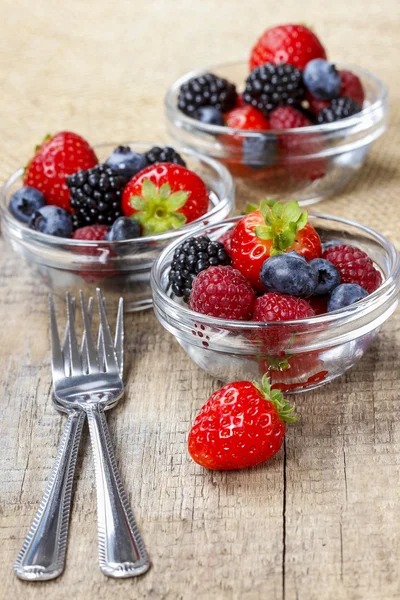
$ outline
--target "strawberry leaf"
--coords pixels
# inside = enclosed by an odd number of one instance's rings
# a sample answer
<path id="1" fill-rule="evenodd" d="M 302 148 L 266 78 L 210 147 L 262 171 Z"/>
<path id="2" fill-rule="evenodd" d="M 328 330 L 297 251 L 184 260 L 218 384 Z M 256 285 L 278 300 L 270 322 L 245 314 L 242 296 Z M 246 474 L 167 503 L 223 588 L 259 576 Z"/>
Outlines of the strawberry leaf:
<path id="1" fill-rule="evenodd" d="M 132 196 L 129 201 L 130 205 L 135 209 L 139 211 L 145 210 L 146 206 L 146 201 L 143 197 L 139 196 Z"/>
<path id="2" fill-rule="evenodd" d="M 158 193 L 157 186 L 152 182 L 149 179 L 145 178 L 143 182 L 142 189 L 142 196 L 147 200 L 154 200 L 158 197 Z"/>
<path id="3" fill-rule="evenodd" d="M 256 236 L 260 239 L 265 240 L 273 239 L 273 232 L 271 228 L 271 227 L 260 225 L 255 228 L 255 232 Z"/>
<path id="4" fill-rule="evenodd" d="M 177 191 L 172 194 L 167 198 L 166 202 L 166 206 L 169 211 L 176 211 L 184 206 L 189 196 L 189 193 L 184 191 Z"/>
<path id="5" fill-rule="evenodd" d="M 163 183 L 165 184 L 162 184 L 159 190 L 159 197 L 163 199 L 167 199 L 170 196 L 171 192 L 171 188 L 169 184 L 167 183 Z"/>

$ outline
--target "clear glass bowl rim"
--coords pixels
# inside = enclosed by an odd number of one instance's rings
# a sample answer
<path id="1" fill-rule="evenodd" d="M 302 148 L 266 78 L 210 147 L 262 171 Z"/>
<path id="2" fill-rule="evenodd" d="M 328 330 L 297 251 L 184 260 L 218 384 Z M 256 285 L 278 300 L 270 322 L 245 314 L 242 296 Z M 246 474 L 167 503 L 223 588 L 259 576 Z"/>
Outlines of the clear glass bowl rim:
<path id="1" fill-rule="evenodd" d="M 257 322 L 230 320 L 207 316 L 189 309 L 177 303 L 165 293 L 161 286 L 161 275 L 164 269 L 164 264 L 172 255 L 177 245 L 190 236 L 186 236 L 167 246 L 162 252 L 153 265 L 151 272 L 151 285 L 154 305 L 161 306 L 161 310 L 167 312 L 169 316 L 179 323 L 179 319 L 174 313 L 178 313 L 187 318 L 207 326 L 231 330 L 254 331 L 271 327 L 275 328 L 293 326 L 317 326 L 323 323 L 340 326 L 341 324 L 371 313 L 394 296 L 394 301 L 398 294 L 400 286 L 400 254 L 390 240 L 373 229 L 350 220 L 327 214 L 310 213 L 308 218 L 330 221 L 357 228 L 371 237 L 384 248 L 390 260 L 391 270 L 387 277 L 377 290 L 362 300 L 343 309 L 305 319 L 291 320 L 279 322 Z M 203 227 L 195 233 L 199 236 L 210 228 L 214 229 L 239 221 L 243 216 L 233 217 L 215 225 Z"/>
<path id="2" fill-rule="evenodd" d="M 315 133 L 324 133 L 341 132 L 345 133 L 347 129 L 351 128 L 366 120 L 375 112 L 383 107 L 387 103 L 388 91 L 384 83 L 376 76 L 364 68 L 349 64 L 343 64 L 335 63 L 340 70 L 347 69 L 360 74 L 366 79 L 370 79 L 375 85 L 379 92 L 377 100 L 355 115 L 332 123 L 280 130 L 249 130 L 245 131 L 224 126 L 205 124 L 186 115 L 177 108 L 174 98 L 181 85 L 191 78 L 199 76 L 207 72 L 211 72 L 233 66 L 247 64 L 247 61 L 235 60 L 206 67 L 188 72 L 175 81 L 168 90 L 164 99 L 164 105 L 167 116 L 174 123 L 178 121 L 191 128 L 205 133 L 219 135 L 240 135 L 244 137 L 257 137 L 282 136 L 288 133 L 296 135 Z"/>
<path id="3" fill-rule="evenodd" d="M 184 146 L 174 143 L 173 146 L 176 150 L 189 155 L 198 160 L 202 161 L 217 172 L 223 186 L 223 198 L 209 211 L 196 220 L 180 228 L 156 235 L 115 242 L 104 240 L 94 241 L 90 240 L 84 241 L 54 236 L 30 229 L 23 223 L 17 220 L 8 209 L 7 196 L 7 191 L 22 175 L 24 171 L 22 167 L 13 173 L 3 184 L 0 191 L 0 212 L 1 220 L 4 221 L 14 229 L 24 233 L 33 243 L 47 244 L 55 247 L 61 244 L 66 247 L 73 248 L 97 247 L 112 248 L 118 244 L 119 248 L 130 245 L 138 247 L 154 242 L 163 242 L 187 234 L 192 234 L 199 228 L 203 226 L 203 221 L 224 208 L 228 204 L 233 203 L 235 191 L 233 179 L 228 170 L 218 161 Z M 134 149 L 141 150 L 155 146 L 167 146 L 167 142 L 141 142 L 105 142 L 94 145 L 94 150 L 109 146 L 128 145 Z"/>

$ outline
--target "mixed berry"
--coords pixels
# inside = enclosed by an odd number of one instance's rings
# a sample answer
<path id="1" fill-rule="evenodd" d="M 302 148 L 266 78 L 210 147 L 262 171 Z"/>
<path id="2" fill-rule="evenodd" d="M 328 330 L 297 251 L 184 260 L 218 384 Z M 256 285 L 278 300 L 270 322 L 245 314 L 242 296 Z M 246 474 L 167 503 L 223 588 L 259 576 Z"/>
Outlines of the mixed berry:
<path id="1" fill-rule="evenodd" d="M 234 229 L 216 243 L 206 237 L 190 238 L 178 246 L 174 254 L 169 277 L 172 292 L 178 297 L 182 297 L 192 310 L 209 316 L 226 319 L 264 322 L 293 320 L 307 318 L 341 309 L 360 300 L 376 290 L 382 284 L 382 276 L 366 253 L 357 247 L 335 241 L 322 245 L 319 234 L 308 220 L 307 212 L 302 212 L 297 202 L 285 204 L 272 200 L 261 201 L 259 209 L 251 211 L 240 219 Z"/>
<path id="2" fill-rule="evenodd" d="M 120 241 L 160 234 L 172 229 L 176 229 L 199 218 L 207 212 L 209 205 L 209 195 L 207 187 L 200 177 L 187 168 L 185 161 L 173 148 L 156 146 L 143 153 L 136 152 L 128 146 L 118 146 L 104 162 L 99 164 L 95 151 L 81 136 L 67 131 L 45 139 L 25 169 L 22 187 L 13 194 L 8 207 L 13 216 L 33 229 L 53 236 L 90 241 Z"/>
<path id="3" fill-rule="evenodd" d="M 178 109 L 190 117 L 202 123 L 244 131 L 237 134 L 221 130 L 215 133 L 219 144 L 226 148 L 226 164 L 237 177 L 267 178 L 273 183 L 284 179 L 295 185 L 305 182 L 313 182 L 327 175 L 329 159 L 324 151 L 329 143 L 323 132 L 310 126 L 331 123 L 359 113 L 363 107 L 365 94 L 362 83 L 357 75 L 350 71 L 337 69 L 334 63 L 328 61 L 325 49 L 315 34 L 308 28 L 302 25 L 283 25 L 266 30 L 251 51 L 248 76 L 240 89 L 225 78 L 209 73 L 191 78 L 180 87 L 177 99 Z M 310 128 L 300 135 L 283 131 L 304 127 Z M 260 132 L 259 135 L 247 135 L 248 131 Z"/>
<path id="4" fill-rule="evenodd" d="M 337 121 L 361 111 L 364 103 L 364 91 L 360 79 L 352 72 L 338 69 L 328 61 L 325 49 L 316 35 L 304 25 L 284 25 L 267 29 L 252 49 L 249 62 L 250 72 L 244 84 L 242 92 L 238 93 L 235 85 L 223 78 L 211 73 L 192 78 L 181 86 L 177 102 L 179 109 L 189 116 L 208 124 L 223 125 L 239 129 L 252 129 L 256 130 L 283 129 Z M 277 120 L 274 113 L 280 109 L 280 115 Z M 255 110 L 249 112 L 249 106 Z"/>

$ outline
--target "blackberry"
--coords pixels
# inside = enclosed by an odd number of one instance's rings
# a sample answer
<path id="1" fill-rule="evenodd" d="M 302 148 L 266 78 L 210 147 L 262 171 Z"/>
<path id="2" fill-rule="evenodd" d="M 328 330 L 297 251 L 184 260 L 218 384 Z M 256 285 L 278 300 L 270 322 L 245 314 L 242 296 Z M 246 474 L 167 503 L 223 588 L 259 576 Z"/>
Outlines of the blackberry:
<path id="1" fill-rule="evenodd" d="M 174 294 L 179 297 L 183 297 L 185 302 L 188 301 L 192 287 L 192 284 L 197 274 L 211 266 L 224 265 L 230 265 L 231 261 L 230 257 L 225 247 L 221 242 L 211 241 L 208 237 L 190 238 L 178 246 L 175 251 L 169 274 L 169 283 Z"/>
<path id="2" fill-rule="evenodd" d="M 73 174 L 67 177 L 67 184 L 70 190 L 70 204 L 73 211 L 72 216 L 73 228 L 76 229 L 87 225 L 98 224 L 112 225 L 116 219 L 122 215 L 121 202 L 121 198 L 123 189 L 126 184 L 126 179 L 123 175 L 119 175 L 114 169 L 105 164 L 100 164 L 88 170 L 80 170 Z"/>
<path id="3" fill-rule="evenodd" d="M 171 147 L 161 147 L 155 146 L 145 153 L 145 157 L 148 165 L 159 163 L 172 163 L 180 165 L 186 168 L 186 163 L 178 153 Z"/>
<path id="4" fill-rule="evenodd" d="M 300 103 L 304 97 L 305 93 L 305 88 L 301 71 L 294 66 L 289 64 L 285 64 L 275 65 L 271 63 L 266 63 L 254 69 L 247 78 L 243 98 L 244 102 L 259 110 L 266 116 L 275 108 L 282 105 L 295 105 Z"/>
<path id="5" fill-rule="evenodd" d="M 328 107 L 322 109 L 317 116 L 317 123 L 320 124 L 334 122 L 356 114 L 361 111 L 361 106 L 354 100 L 346 96 L 343 96 L 336 99 L 333 99 Z"/>
<path id="6" fill-rule="evenodd" d="M 203 106 L 212 106 L 222 112 L 226 112 L 234 108 L 236 104 L 237 94 L 235 85 L 222 78 L 211 73 L 207 73 L 201 76 L 192 78 L 181 86 L 178 98 L 178 108 L 187 115 L 192 116 L 195 111 Z"/>

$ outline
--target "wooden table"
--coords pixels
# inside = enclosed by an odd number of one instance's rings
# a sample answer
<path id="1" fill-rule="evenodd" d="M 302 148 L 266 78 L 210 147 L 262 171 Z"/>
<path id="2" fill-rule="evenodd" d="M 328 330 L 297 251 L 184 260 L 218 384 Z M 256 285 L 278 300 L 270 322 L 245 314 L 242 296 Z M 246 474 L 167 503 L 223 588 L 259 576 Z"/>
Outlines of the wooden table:
<path id="1" fill-rule="evenodd" d="M 79 460 L 66 569 L 60 579 L 44 584 L 22 583 L 14 577 L 11 567 L 39 503 L 56 451 L 64 420 L 51 408 L 46 289 L 32 278 L 26 265 L 0 242 L 0 440 L 0 598 L 30 600 L 119 599 L 356 600 L 396 600 L 400 598 L 400 416 L 399 312 L 383 328 L 379 337 L 360 364 L 334 384 L 297 398 L 301 421 L 289 431 L 284 449 L 268 464 L 244 472 L 207 473 L 188 458 L 185 439 L 197 411 L 219 384 L 194 365 L 150 312 L 127 316 L 127 392 L 124 401 L 108 417 L 119 466 L 154 566 L 141 580 L 114 581 L 106 578 L 98 571 L 94 474 L 86 432 Z M 389 133 L 376 144 L 364 169 L 340 196 L 317 206 L 319 211 L 345 215 L 375 227 L 399 243 L 400 77 L 398 68 L 400 12 L 397 0 L 374 3 L 340 0 L 328 4 L 315 0 L 306 2 L 199 2 L 148 0 L 87 3 L 76 0 L 51 6 L 45 1 L 3 0 L 1 8 L 0 73 L 2 94 L 0 127 L 1 143 L 0 175 L 3 180 L 14 168 L 26 162 L 33 146 L 49 131 L 71 129 L 93 141 L 139 139 L 167 139 L 163 123 L 162 98 L 167 85 L 190 67 L 242 58 L 264 26 L 287 21 L 313 23 L 335 59 L 359 64 L 379 74 L 390 86 L 392 109 Z"/>

